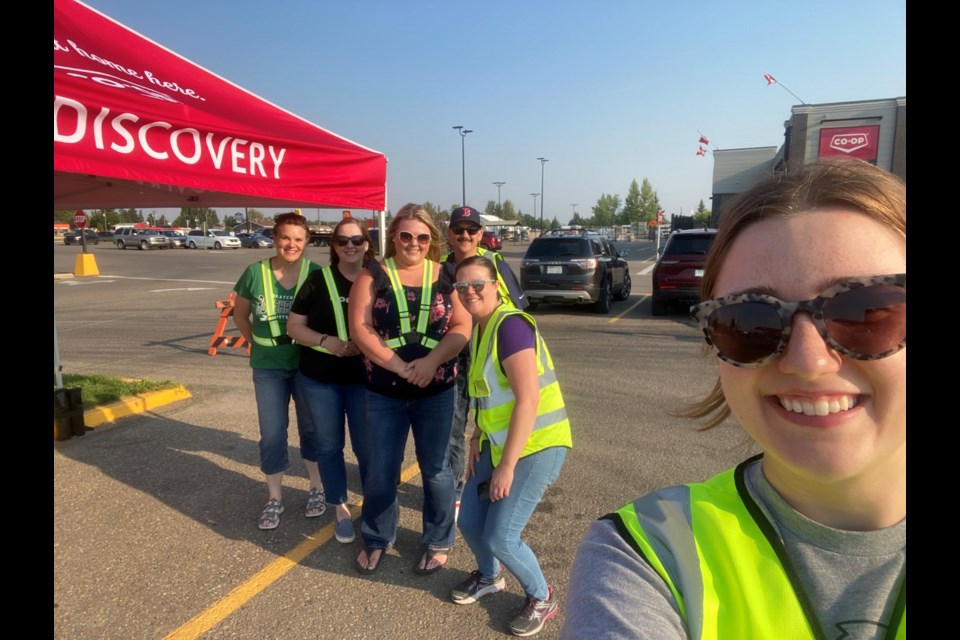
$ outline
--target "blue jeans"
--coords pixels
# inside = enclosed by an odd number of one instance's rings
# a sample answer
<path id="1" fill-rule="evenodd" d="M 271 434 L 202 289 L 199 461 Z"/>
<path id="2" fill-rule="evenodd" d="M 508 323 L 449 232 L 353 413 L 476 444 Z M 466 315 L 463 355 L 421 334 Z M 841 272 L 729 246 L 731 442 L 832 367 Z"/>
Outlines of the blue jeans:
<path id="1" fill-rule="evenodd" d="M 313 427 L 319 472 L 322 479 L 326 502 L 334 506 L 347 503 L 347 484 L 344 454 L 345 440 L 345 419 L 349 430 L 351 447 L 357 459 L 361 480 L 365 477 L 366 460 L 363 449 L 366 438 L 365 384 L 335 384 L 319 382 L 299 371 L 295 378 L 295 388 Z"/>
<path id="2" fill-rule="evenodd" d="M 294 386 L 294 380 L 297 370 L 252 368 L 252 375 L 259 422 L 260 436 L 259 446 L 262 472 L 267 476 L 286 471 L 289 466 L 287 443 L 287 434 L 289 423 L 289 404 L 293 398 L 296 412 L 301 454 L 304 460 L 317 461 L 315 438 L 312 427 Z"/>
<path id="3" fill-rule="evenodd" d="M 501 562 L 510 570 L 528 596 L 544 600 L 548 595 L 548 585 L 533 551 L 522 541 L 520 536 L 546 490 L 558 477 L 567 452 L 567 447 L 552 447 L 522 458 L 517 462 L 509 496 L 492 503 L 487 496 L 478 497 L 477 485 L 489 480 L 493 472 L 489 444 L 485 444 L 480 460 L 475 463 L 475 473 L 468 480 L 462 497 L 458 523 L 461 534 L 476 558 L 479 570 L 484 577 L 492 578 L 500 574 Z"/>
<path id="4" fill-rule="evenodd" d="M 456 380 L 456 395 L 448 457 L 454 478 L 456 490 L 456 500 L 460 499 L 464 488 L 467 450 L 465 436 L 465 432 L 469 418 L 470 400 L 468 392 L 468 373 L 470 357 L 460 354 L 458 365 L 458 374 Z"/>
<path id="5" fill-rule="evenodd" d="M 422 475 L 424 499 L 422 514 L 422 546 L 427 549 L 449 549 L 454 543 L 454 482 L 447 455 L 456 389 L 452 387 L 437 394 L 411 401 L 388 397 L 369 390 L 366 394 L 368 435 L 366 451 L 367 464 L 361 522 L 361 534 L 365 545 L 370 549 L 390 547 L 395 542 L 399 517 L 397 481 L 401 471 L 408 432 L 412 429 L 417 460 Z"/>

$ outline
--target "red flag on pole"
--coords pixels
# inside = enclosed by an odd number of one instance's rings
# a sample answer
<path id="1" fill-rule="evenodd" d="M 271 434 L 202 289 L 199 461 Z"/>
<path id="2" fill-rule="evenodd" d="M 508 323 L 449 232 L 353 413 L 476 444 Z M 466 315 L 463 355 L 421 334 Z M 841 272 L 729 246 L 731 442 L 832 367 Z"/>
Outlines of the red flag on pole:
<path id="1" fill-rule="evenodd" d="M 701 156 L 705 156 L 706 151 L 707 150 L 702 147 L 700 147 L 697 152 L 696 155 Z"/>
<path id="2" fill-rule="evenodd" d="M 709 140 L 706 136 L 702 135 L 701 134 L 699 141 L 700 144 L 704 145 L 708 145 L 710 144 Z"/>
<path id="3" fill-rule="evenodd" d="M 768 73 L 764 73 L 763 76 L 765 80 L 766 80 L 768 85 L 775 83 L 777 83 L 777 81 L 772 75 Z"/>

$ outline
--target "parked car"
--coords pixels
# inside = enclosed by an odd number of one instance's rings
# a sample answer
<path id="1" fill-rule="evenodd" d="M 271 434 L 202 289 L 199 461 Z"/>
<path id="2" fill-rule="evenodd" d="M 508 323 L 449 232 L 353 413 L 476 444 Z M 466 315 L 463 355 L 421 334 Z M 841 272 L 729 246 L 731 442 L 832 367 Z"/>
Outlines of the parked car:
<path id="1" fill-rule="evenodd" d="M 597 313 L 608 314 L 613 300 L 627 300 L 631 291 L 631 280 L 628 263 L 625 259 L 626 252 L 620 252 L 604 237 L 592 233 L 579 236 L 544 236 L 534 239 L 528 248 L 521 262 L 520 282 L 530 303 L 528 310 L 534 310 L 539 303 L 580 304 L 592 304 Z"/>
<path id="2" fill-rule="evenodd" d="M 164 249 L 169 247 L 167 237 L 157 230 L 151 229 L 140 229 L 129 227 L 125 227 L 117 230 L 114 234 L 114 241 L 119 249 L 125 249 L 129 247 L 138 248 L 142 250 L 155 248 Z"/>
<path id="3" fill-rule="evenodd" d="M 243 248 L 274 248 L 274 242 L 270 237 L 258 232 L 252 233 L 241 233 L 237 234 L 237 237 L 240 241 Z"/>
<path id="4" fill-rule="evenodd" d="M 689 229 L 675 231 L 668 237 L 652 273 L 652 315 L 663 316 L 667 314 L 672 303 L 694 304 L 700 300 L 700 284 L 706 259 L 716 233 L 716 229 Z"/>
<path id="5" fill-rule="evenodd" d="M 96 232 L 100 240 L 105 240 L 109 243 L 113 243 L 115 235 L 113 231 L 107 230 L 103 231 Z"/>
<path id="6" fill-rule="evenodd" d="M 242 245 L 239 239 L 228 232 L 224 230 L 214 229 L 216 230 L 208 230 L 205 235 L 202 230 L 191 230 L 188 234 L 186 239 L 188 248 L 192 249 L 201 248 L 212 248 L 218 250 L 222 248 L 239 249 Z"/>
<path id="7" fill-rule="evenodd" d="M 78 245 L 82 243 L 80 230 L 76 230 L 65 233 L 63 237 L 64 244 L 69 245 L 77 244 Z M 87 244 L 99 245 L 100 238 L 96 231 L 91 229 L 86 229 L 82 232 L 86 239 Z"/>
<path id="8" fill-rule="evenodd" d="M 186 238 L 182 233 L 172 230 L 165 230 L 161 233 L 167 237 L 169 248 L 186 248 Z"/>
<path id="9" fill-rule="evenodd" d="M 502 239 L 493 231 L 484 230 L 479 243 L 481 247 L 483 247 L 489 250 L 498 251 L 502 250 Z"/>

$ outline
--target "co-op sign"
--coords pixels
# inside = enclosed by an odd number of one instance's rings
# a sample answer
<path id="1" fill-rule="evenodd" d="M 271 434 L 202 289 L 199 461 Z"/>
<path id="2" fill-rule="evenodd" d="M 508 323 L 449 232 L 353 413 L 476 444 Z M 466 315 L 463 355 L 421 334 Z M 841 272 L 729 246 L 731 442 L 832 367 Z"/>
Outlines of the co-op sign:
<path id="1" fill-rule="evenodd" d="M 876 163 L 879 132 L 879 125 L 835 128 L 825 128 L 820 130 L 820 138 L 819 157 L 853 157 Z"/>

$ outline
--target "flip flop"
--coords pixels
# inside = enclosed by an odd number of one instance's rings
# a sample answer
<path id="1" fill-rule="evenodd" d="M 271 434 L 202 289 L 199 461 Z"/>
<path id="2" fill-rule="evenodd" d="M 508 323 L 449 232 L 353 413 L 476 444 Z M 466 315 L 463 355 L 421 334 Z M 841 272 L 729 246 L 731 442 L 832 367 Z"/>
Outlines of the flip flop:
<path id="1" fill-rule="evenodd" d="M 445 567 L 444 566 L 449 558 L 450 549 L 427 549 L 421 558 L 424 562 L 424 567 L 421 569 L 419 562 L 414 568 L 414 572 L 418 575 L 426 576 L 434 573 Z M 441 554 L 447 556 L 447 560 L 431 568 L 429 566 L 436 556 Z"/>
<path id="2" fill-rule="evenodd" d="M 355 569 L 361 574 L 366 575 L 370 575 L 376 572 L 382 561 L 384 549 L 380 548 L 364 548 L 364 552 L 366 553 L 368 565 L 366 568 L 360 564 L 359 559 L 355 559 Z M 378 552 L 376 563 L 370 566 L 371 556 L 373 552 Z"/>

